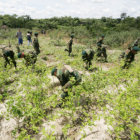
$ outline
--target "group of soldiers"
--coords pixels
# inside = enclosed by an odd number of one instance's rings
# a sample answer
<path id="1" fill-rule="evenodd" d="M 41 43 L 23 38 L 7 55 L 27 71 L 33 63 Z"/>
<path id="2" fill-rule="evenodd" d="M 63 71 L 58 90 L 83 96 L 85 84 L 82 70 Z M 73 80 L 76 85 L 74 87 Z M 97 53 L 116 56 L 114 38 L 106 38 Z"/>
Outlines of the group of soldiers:
<path id="1" fill-rule="evenodd" d="M 62 90 L 63 92 L 61 96 L 63 100 L 64 99 L 68 96 L 68 89 L 71 89 L 73 85 L 75 85 L 79 84 L 82 80 L 81 74 L 77 71 L 72 69 L 71 67 L 67 68 L 65 67 L 61 69 L 57 69 L 56 67 L 52 69 L 51 74 L 52 76 L 56 76 L 59 80 L 62 87 Z M 96 57 L 104 57 L 104 61 L 107 62 L 107 57 L 106 48 L 104 44 L 104 40 L 105 36 L 103 35 L 102 35 L 100 40 L 97 43 L 97 48 L 96 52 L 91 48 L 83 50 L 82 53 L 82 58 L 86 65 L 85 69 L 89 69 L 92 64 L 92 60 L 93 60 L 95 53 L 96 55 Z M 38 38 L 38 33 L 34 33 L 35 37 L 33 42 L 33 46 L 35 51 L 36 52 L 32 51 L 26 54 L 20 50 L 19 46 L 17 46 L 17 50 L 18 54 L 17 53 L 18 58 L 24 58 L 26 63 L 25 62 L 26 66 L 28 66 L 36 63 L 38 54 L 40 53 Z M 140 40 L 140 38 L 138 38 L 135 42 L 133 46 L 128 48 L 126 52 L 123 52 L 123 53 L 120 57 L 125 59 L 125 63 L 123 67 L 121 68 L 128 68 L 130 65 L 134 60 L 135 56 L 140 49 L 138 46 L 138 44 Z M 13 50 L 7 50 L 3 49 L 3 56 L 5 60 L 5 67 L 10 63 L 8 58 L 10 58 L 16 69 L 16 63 Z M 72 52 L 72 48 L 74 35 L 71 35 L 70 41 L 68 43 L 68 48 L 64 50 L 67 51 L 69 56 L 70 56 Z M 71 78 L 74 78 L 74 80 L 72 83 Z"/>
<path id="2" fill-rule="evenodd" d="M 96 55 L 97 59 L 99 57 L 104 57 L 104 61 L 107 62 L 108 62 L 107 59 L 106 45 L 104 45 L 104 37 L 106 36 L 102 35 L 100 40 L 97 43 L 97 48 L 96 52 L 94 52 L 92 48 L 84 50 L 83 50 L 82 54 L 82 58 L 85 63 L 86 63 L 86 67 L 87 69 L 92 65 L 92 61 L 95 53 Z M 131 48 L 130 46 L 126 51 L 127 52 L 123 52 L 120 56 L 121 59 L 122 57 L 125 61 L 123 67 L 122 65 L 122 69 L 124 69 L 129 68 L 130 64 L 135 60 L 135 56 L 138 52 L 139 50 L 140 52 L 140 49 L 138 45 L 138 44 L 140 40 L 140 38 L 138 38 L 134 43 Z"/>
<path id="3" fill-rule="evenodd" d="M 54 68 L 51 73 L 52 75 L 57 77 L 59 80 L 62 87 L 63 93 L 61 95 L 62 99 L 65 99 L 68 95 L 68 89 L 71 89 L 73 85 L 75 85 L 79 84 L 82 80 L 81 75 L 78 71 L 66 68 L 60 69 Z M 82 58 L 86 65 L 85 69 L 89 69 L 92 64 L 92 61 L 94 57 L 94 54 L 96 54 L 96 57 L 104 57 L 104 61 L 107 62 L 107 58 L 106 47 L 103 42 L 105 37 L 106 36 L 102 35 L 100 40 L 97 43 L 97 49 L 96 53 L 94 52 L 92 48 L 86 49 L 82 51 Z M 128 68 L 129 68 L 130 64 L 134 61 L 135 56 L 140 49 L 138 46 L 138 44 L 140 40 L 140 38 L 138 38 L 135 42 L 133 46 L 128 48 L 126 52 L 123 52 L 123 54 L 121 58 L 124 58 L 125 60 L 124 66 L 122 67 L 123 69 Z M 72 51 L 73 40 L 74 36 L 71 36 L 71 38 L 68 44 L 68 49 L 66 49 L 64 50 L 69 52 L 68 53 L 69 57 Z M 72 84 L 71 79 L 72 76 L 75 80 Z"/>
<path id="4" fill-rule="evenodd" d="M 18 41 L 19 44 L 17 45 L 17 58 L 24 58 L 25 62 L 25 65 L 28 66 L 36 63 L 37 59 L 37 56 L 40 52 L 40 48 L 38 38 L 38 33 L 35 33 L 34 36 L 35 36 L 33 42 L 33 46 L 34 50 L 27 52 L 21 51 L 21 50 L 19 46 L 20 43 L 21 45 L 22 41 L 22 38 L 19 38 Z M 10 66 L 10 58 L 11 60 L 14 65 L 16 69 L 17 65 L 15 58 L 15 54 L 14 52 L 10 47 L 10 46 L 8 47 L 4 47 L 0 48 L 2 49 L 3 56 L 5 60 L 5 67 L 6 69 L 8 63 Z"/>

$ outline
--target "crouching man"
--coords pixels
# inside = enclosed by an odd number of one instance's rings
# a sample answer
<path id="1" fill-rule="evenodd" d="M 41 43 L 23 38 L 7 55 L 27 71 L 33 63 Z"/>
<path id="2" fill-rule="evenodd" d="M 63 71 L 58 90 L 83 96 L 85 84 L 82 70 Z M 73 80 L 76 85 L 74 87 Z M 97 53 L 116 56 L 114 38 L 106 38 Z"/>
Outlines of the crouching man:
<path id="1" fill-rule="evenodd" d="M 6 48 L 2 48 L 3 58 L 4 56 L 5 61 L 5 65 L 4 65 L 6 69 L 8 63 L 10 66 L 10 58 L 15 67 L 16 69 L 16 63 L 14 55 L 14 51 L 9 48 L 4 49 Z"/>
<path id="2" fill-rule="evenodd" d="M 128 48 L 127 52 L 125 56 L 125 63 L 123 67 L 122 66 L 123 69 L 128 68 L 130 67 L 131 63 L 135 60 L 135 56 L 140 50 L 140 48 L 137 46 L 133 46 L 132 48 Z"/>
<path id="3" fill-rule="evenodd" d="M 65 66 L 65 67 L 61 69 L 53 68 L 51 74 L 52 76 L 56 76 L 59 80 L 62 87 L 63 93 L 61 95 L 62 99 L 64 99 L 69 96 L 68 94 L 68 90 L 72 88 L 72 86 L 77 85 L 82 81 L 82 79 L 80 73 L 78 71 L 74 70 L 70 67 L 69 66 Z"/>
<path id="4" fill-rule="evenodd" d="M 94 51 L 91 49 L 85 49 L 87 50 L 83 50 L 82 53 L 82 58 L 86 65 L 86 67 L 84 68 L 89 69 L 92 64 L 92 62 L 94 55 Z"/>
<path id="5" fill-rule="evenodd" d="M 18 58 L 24 58 L 25 61 L 25 65 L 28 66 L 35 64 L 37 60 L 37 54 L 33 51 L 31 51 L 27 53 L 21 52 L 19 47 L 17 45 L 18 55 L 17 54 Z"/>

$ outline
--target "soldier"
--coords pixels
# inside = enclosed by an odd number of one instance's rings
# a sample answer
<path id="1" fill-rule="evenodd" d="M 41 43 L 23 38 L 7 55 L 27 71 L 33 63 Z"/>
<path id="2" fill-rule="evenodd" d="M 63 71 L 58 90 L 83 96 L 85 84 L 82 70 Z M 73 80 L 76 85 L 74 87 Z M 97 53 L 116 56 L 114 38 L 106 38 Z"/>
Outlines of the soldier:
<path id="1" fill-rule="evenodd" d="M 5 65 L 4 65 L 6 69 L 8 63 L 10 65 L 9 57 L 11 59 L 13 64 L 14 64 L 14 65 L 16 69 L 16 63 L 14 55 L 14 51 L 9 48 L 5 48 L 7 49 L 3 48 L 2 50 L 4 59 L 5 59 Z"/>
<path id="2" fill-rule="evenodd" d="M 140 40 L 140 38 L 137 38 L 137 40 L 135 40 L 133 45 L 131 46 L 133 47 L 127 47 L 129 48 L 125 51 L 127 52 L 122 52 L 120 56 L 119 55 L 119 60 L 122 59 L 126 58 L 126 54 L 127 56 L 128 54 L 131 50 L 132 49 L 134 49 L 132 48 L 137 46 L 138 48 L 138 44 Z"/>
<path id="3" fill-rule="evenodd" d="M 31 51 L 25 54 L 24 52 L 21 52 L 19 47 L 17 45 L 18 54 L 18 58 L 24 58 L 25 62 L 25 65 L 28 66 L 35 64 L 37 60 L 37 56 L 35 52 L 33 51 Z"/>
<path id="4" fill-rule="evenodd" d="M 104 38 L 106 36 L 102 35 L 101 38 L 97 43 L 98 48 L 97 49 L 97 57 L 101 57 L 103 55 L 105 59 L 105 62 L 107 62 L 107 57 L 106 48 L 103 46 L 104 42 L 103 44 Z"/>
<path id="5" fill-rule="evenodd" d="M 131 48 L 131 47 L 128 48 L 125 54 L 126 54 L 125 57 L 125 63 L 123 67 L 122 66 L 123 69 L 128 68 L 129 68 L 130 64 L 134 61 L 135 57 L 135 55 L 136 55 L 139 50 L 140 52 L 140 47 L 139 49 L 138 44 L 134 44 L 136 45 Z"/>
<path id="6" fill-rule="evenodd" d="M 62 69 L 53 68 L 52 73 L 51 71 L 51 75 L 56 76 L 59 80 L 62 87 L 63 93 L 64 94 L 61 94 L 62 99 L 65 99 L 68 95 L 68 89 L 72 88 L 73 85 L 76 85 L 80 83 L 81 81 L 81 76 L 78 71 L 74 70 L 73 71 L 70 67 L 69 69 L 65 67 Z M 73 76 L 74 80 L 72 83 L 71 79 Z"/>
<path id="7" fill-rule="evenodd" d="M 33 42 L 33 46 L 35 51 L 37 55 L 40 53 L 40 48 L 38 40 L 38 33 L 33 34 L 35 35 L 34 41 Z"/>
<path id="8" fill-rule="evenodd" d="M 85 49 L 87 50 L 83 50 L 82 53 L 82 58 L 83 60 L 86 64 L 86 69 L 91 68 L 89 67 L 93 64 L 92 63 L 91 61 L 93 60 L 94 55 L 94 51 L 91 49 Z"/>
<path id="9" fill-rule="evenodd" d="M 71 38 L 69 42 L 68 43 L 68 49 L 65 49 L 65 51 L 68 51 L 70 57 L 71 51 L 72 53 L 72 48 L 74 35 L 71 35 Z"/>

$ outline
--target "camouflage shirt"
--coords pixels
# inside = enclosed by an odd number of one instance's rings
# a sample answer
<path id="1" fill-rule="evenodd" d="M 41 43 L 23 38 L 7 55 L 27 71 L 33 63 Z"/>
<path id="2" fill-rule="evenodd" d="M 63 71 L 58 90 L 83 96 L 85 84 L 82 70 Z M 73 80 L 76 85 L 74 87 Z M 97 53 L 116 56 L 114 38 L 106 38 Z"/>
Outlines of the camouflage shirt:
<path id="1" fill-rule="evenodd" d="M 69 47 L 71 47 L 73 43 L 73 39 L 70 39 L 69 43 L 68 44 Z"/>
<path id="2" fill-rule="evenodd" d="M 78 71 L 69 72 L 67 69 L 64 68 L 62 69 L 57 70 L 57 77 L 59 80 L 62 86 L 64 86 L 69 80 L 70 82 L 70 78 L 73 77 L 75 78 L 76 82 L 80 82 L 81 81 L 81 77 L 79 73 L 78 72 Z"/>
<path id="3" fill-rule="evenodd" d="M 33 44 L 34 48 L 39 48 L 39 44 L 37 36 L 36 38 L 34 38 Z"/>
<path id="4" fill-rule="evenodd" d="M 94 55 L 94 51 L 91 49 L 87 49 L 83 51 L 82 52 L 82 58 L 84 59 L 88 59 L 89 60 L 93 59 Z"/>
<path id="5" fill-rule="evenodd" d="M 102 47 L 103 41 L 103 39 L 100 39 L 97 43 L 98 48 L 99 47 Z"/>
<path id="6" fill-rule="evenodd" d="M 29 53 L 24 56 L 25 62 L 26 60 L 26 65 L 36 64 L 34 63 L 37 61 L 37 57 L 36 53 L 32 52 Z"/>
<path id="7" fill-rule="evenodd" d="M 7 57 L 12 55 L 14 52 L 10 49 L 7 49 L 3 50 L 3 55 L 7 56 Z"/>

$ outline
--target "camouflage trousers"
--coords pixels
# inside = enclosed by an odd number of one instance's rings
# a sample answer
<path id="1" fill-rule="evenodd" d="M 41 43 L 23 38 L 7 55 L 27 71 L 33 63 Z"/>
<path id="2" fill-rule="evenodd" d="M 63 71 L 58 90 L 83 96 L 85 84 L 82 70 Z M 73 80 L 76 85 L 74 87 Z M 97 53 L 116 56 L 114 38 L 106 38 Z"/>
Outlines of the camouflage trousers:
<path id="1" fill-rule="evenodd" d="M 106 61 L 107 59 L 107 57 L 106 48 L 102 47 L 104 48 L 99 47 L 97 50 L 97 57 L 101 57 L 103 54 L 103 56 L 105 59 Z"/>
<path id="2" fill-rule="evenodd" d="M 73 85 L 78 85 L 81 81 L 81 79 L 80 79 L 77 81 L 73 84 L 72 85 L 71 81 L 67 82 L 62 88 L 63 93 L 61 94 L 61 98 L 64 99 L 67 97 L 68 97 L 68 90 L 72 88 Z"/>
<path id="3" fill-rule="evenodd" d="M 93 60 L 86 59 L 82 60 L 84 61 L 86 65 L 86 69 L 91 68 L 89 67 L 93 64 L 92 63 L 91 61 Z"/>
<path id="4" fill-rule="evenodd" d="M 129 68 L 131 63 L 134 61 L 135 57 L 136 56 L 132 53 L 130 53 L 126 56 L 125 61 L 125 63 L 123 67 L 122 66 L 123 69 L 128 68 Z"/>
<path id="5" fill-rule="evenodd" d="M 34 49 L 37 55 L 41 52 L 40 51 L 39 47 L 34 47 Z"/>
<path id="6" fill-rule="evenodd" d="M 66 48 L 65 51 L 67 51 L 69 53 L 69 57 L 72 51 L 72 46 L 69 46 L 67 50 Z"/>
<path id="7" fill-rule="evenodd" d="M 5 65 L 4 65 L 6 69 L 8 63 L 9 65 L 10 63 L 10 62 L 8 58 L 9 57 L 12 61 L 12 62 L 14 65 L 16 69 L 16 62 L 14 57 L 14 53 L 15 52 L 11 51 L 9 53 L 9 55 L 8 55 L 4 53 L 3 56 L 5 60 Z"/>

